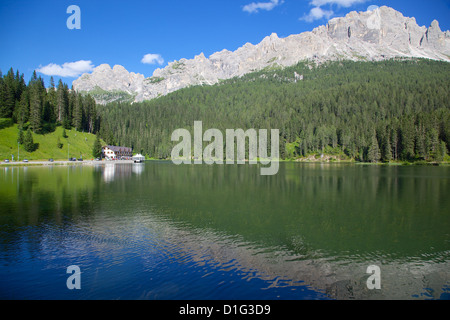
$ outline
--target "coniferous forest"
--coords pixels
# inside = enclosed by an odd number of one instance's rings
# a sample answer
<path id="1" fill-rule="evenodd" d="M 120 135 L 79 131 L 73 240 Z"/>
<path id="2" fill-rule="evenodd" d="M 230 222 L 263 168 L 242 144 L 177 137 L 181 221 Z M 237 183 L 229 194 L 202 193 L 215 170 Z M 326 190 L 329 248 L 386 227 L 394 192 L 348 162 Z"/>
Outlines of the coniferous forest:
<path id="1" fill-rule="evenodd" d="M 337 154 L 344 158 L 367 162 L 392 161 L 443 161 L 449 149 L 450 125 L 450 63 L 425 60 L 391 60 L 380 62 L 331 62 L 317 66 L 311 62 L 303 62 L 293 67 L 268 69 L 225 81 L 213 86 L 195 86 L 180 90 L 160 98 L 140 103 L 112 103 L 98 108 L 108 132 L 112 132 L 109 137 L 103 137 L 106 141 L 133 147 L 135 151 L 160 159 L 169 158 L 175 142 L 170 141 L 174 129 L 185 128 L 193 132 L 194 121 L 203 121 L 203 129 L 215 128 L 224 131 L 228 129 L 280 129 L 280 154 L 283 159 L 293 159 L 316 154 Z"/>
<path id="2" fill-rule="evenodd" d="M 83 95 L 73 90 L 69 90 L 68 86 L 60 80 L 56 87 L 52 77 L 50 81 L 50 86 L 46 89 L 43 79 L 34 72 L 30 81 L 26 84 L 23 75 L 11 68 L 4 77 L 0 71 L 0 118 L 7 119 L 18 124 L 19 130 L 27 130 L 31 136 L 31 131 L 37 134 L 43 134 L 54 131 L 56 126 L 60 125 L 67 129 L 74 129 L 95 134 L 99 132 L 101 122 L 98 114 L 95 100 L 89 95 Z"/>
<path id="3" fill-rule="evenodd" d="M 97 105 L 92 97 L 71 90 L 60 80 L 57 86 L 51 81 L 49 88 L 45 88 L 44 81 L 34 73 L 27 86 L 21 74 L 10 69 L 5 76 L 0 75 L 0 118 L 9 118 L 21 128 L 29 129 L 35 133 L 51 132 L 57 125 L 96 134 L 109 144 L 133 147 L 134 151 L 159 159 L 169 159 L 175 142 L 170 141 L 174 129 L 185 128 L 193 132 L 194 121 L 203 121 L 203 129 L 216 128 L 223 132 L 227 129 L 280 129 L 280 154 L 283 159 L 293 159 L 322 154 L 336 155 L 340 158 L 366 162 L 393 161 L 443 161 L 449 152 L 450 122 L 450 63 L 425 60 L 391 60 L 379 62 L 329 62 L 318 66 L 311 62 L 303 62 L 288 68 L 271 68 L 221 82 L 213 86 L 194 86 L 180 90 L 160 98 L 139 103 L 111 103 L 105 106 Z"/>

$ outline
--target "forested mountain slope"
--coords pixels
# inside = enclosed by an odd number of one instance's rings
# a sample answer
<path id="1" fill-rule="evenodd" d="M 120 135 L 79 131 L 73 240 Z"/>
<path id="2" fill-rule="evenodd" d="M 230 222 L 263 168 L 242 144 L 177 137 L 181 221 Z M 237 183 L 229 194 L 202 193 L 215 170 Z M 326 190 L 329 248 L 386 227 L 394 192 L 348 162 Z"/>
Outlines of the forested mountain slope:
<path id="1" fill-rule="evenodd" d="M 179 128 L 186 128 L 192 131 L 194 121 L 203 121 L 204 130 L 211 128 L 224 129 L 280 129 L 281 158 L 297 158 L 316 153 L 340 153 L 359 161 L 417 160 L 438 161 L 442 160 L 449 147 L 450 125 L 450 63 L 429 60 L 396 60 L 376 62 L 357 62 L 351 61 L 329 62 L 317 66 L 312 62 L 302 62 L 293 67 L 268 69 L 227 80 L 213 86 L 196 86 L 182 89 L 163 97 L 140 103 L 114 103 L 98 108 L 103 120 L 101 134 L 107 142 L 134 147 L 135 151 L 157 158 L 169 158 L 174 143 L 170 141 L 172 132 Z"/>

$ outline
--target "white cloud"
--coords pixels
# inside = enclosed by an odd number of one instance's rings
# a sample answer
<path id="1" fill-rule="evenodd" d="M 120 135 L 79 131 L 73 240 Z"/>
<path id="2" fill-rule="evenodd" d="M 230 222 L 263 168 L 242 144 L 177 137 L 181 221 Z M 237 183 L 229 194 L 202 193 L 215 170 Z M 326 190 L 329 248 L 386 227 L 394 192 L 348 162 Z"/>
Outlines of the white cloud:
<path id="1" fill-rule="evenodd" d="M 302 18 L 300 19 L 309 22 L 313 22 L 313 21 L 322 19 L 324 18 L 328 19 L 335 13 L 331 10 L 324 10 L 320 7 L 315 7 L 311 9 L 309 14 Z"/>
<path id="2" fill-rule="evenodd" d="M 263 10 L 270 11 L 277 6 L 282 4 L 285 2 L 282 0 L 271 0 L 268 2 L 254 2 L 244 6 L 242 10 L 251 13 L 256 13 L 260 10 Z"/>
<path id="3" fill-rule="evenodd" d="M 92 61 L 80 60 L 80 61 L 64 63 L 62 66 L 57 64 L 51 63 L 45 66 L 40 66 L 36 71 L 45 75 L 50 76 L 56 76 L 74 78 L 79 76 L 84 73 L 92 72 L 94 68 Z"/>
<path id="4" fill-rule="evenodd" d="M 335 4 L 336 5 L 347 8 L 352 6 L 356 4 L 367 2 L 369 0 L 312 0 L 310 3 L 310 5 L 312 5 L 316 7 L 320 7 L 328 4 L 331 5 Z"/>
<path id="5" fill-rule="evenodd" d="M 162 65 L 164 62 L 164 60 L 160 54 L 147 54 L 142 58 L 141 63 L 146 64 L 157 64 Z"/>
<path id="6" fill-rule="evenodd" d="M 313 21 L 322 19 L 324 18 L 329 19 L 336 13 L 332 10 L 331 6 L 336 5 L 334 6 L 348 8 L 354 5 L 364 3 L 370 0 L 312 0 L 309 4 L 314 7 L 310 11 L 308 15 L 306 15 L 299 19 L 309 22 L 313 22 Z M 323 9 L 324 5 L 328 7 L 328 9 Z"/>

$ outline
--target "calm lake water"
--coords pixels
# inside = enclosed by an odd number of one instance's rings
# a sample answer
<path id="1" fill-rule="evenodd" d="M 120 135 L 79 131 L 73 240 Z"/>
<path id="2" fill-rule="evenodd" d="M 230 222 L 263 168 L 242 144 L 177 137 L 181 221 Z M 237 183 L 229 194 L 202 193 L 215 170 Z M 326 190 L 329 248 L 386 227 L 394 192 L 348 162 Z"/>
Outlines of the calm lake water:
<path id="1" fill-rule="evenodd" d="M 169 162 L 149 162 L 145 164 L 125 164 L 90 166 L 0 168 L 0 299 L 343 299 L 450 299 L 450 167 L 397 167 L 358 165 L 281 163 L 277 176 L 260 176 L 259 166 L 176 166 Z M 81 290 L 67 290 L 67 268 L 75 264 L 81 268 Z M 373 264 L 381 269 L 381 290 L 369 290 L 367 286 L 367 268 Z"/>

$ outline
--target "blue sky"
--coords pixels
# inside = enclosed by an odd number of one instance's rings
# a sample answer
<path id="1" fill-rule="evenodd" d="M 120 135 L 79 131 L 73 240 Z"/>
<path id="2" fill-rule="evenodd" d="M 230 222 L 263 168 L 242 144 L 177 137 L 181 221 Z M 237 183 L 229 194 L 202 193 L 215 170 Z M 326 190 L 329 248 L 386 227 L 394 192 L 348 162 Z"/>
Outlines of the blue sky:
<path id="1" fill-rule="evenodd" d="M 35 69 L 40 71 L 48 86 L 50 75 L 54 75 L 55 83 L 61 78 L 69 85 L 83 72 L 88 72 L 100 64 L 122 65 L 129 71 L 151 76 L 156 68 L 165 67 L 168 62 L 185 58 L 189 59 L 202 52 L 208 57 L 213 53 L 225 49 L 233 51 L 248 42 L 255 44 L 274 32 L 283 37 L 307 31 L 324 24 L 331 18 L 345 15 L 351 11 L 365 11 L 370 5 L 389 6 L 410 17 L 415 17 L 419 25 L 429 26 L 434 19 L 438 20 L 442 30 L 450 30 L 450 0 L 425 1 L 421 0 L 224 0 L 166 0 L 162 1 L 148 0 L 107 1 L 101 0 L 44 0 L 38 1 L 16 0 L 0 0 L 0 69 L 4 74 L 12 67 L 25 75 L 27 83 Z M 68 30 L 66 22 L 71 15 L 66 12 L 69 5 L 77 5 L 81 12 L 81 29 Z"/>

